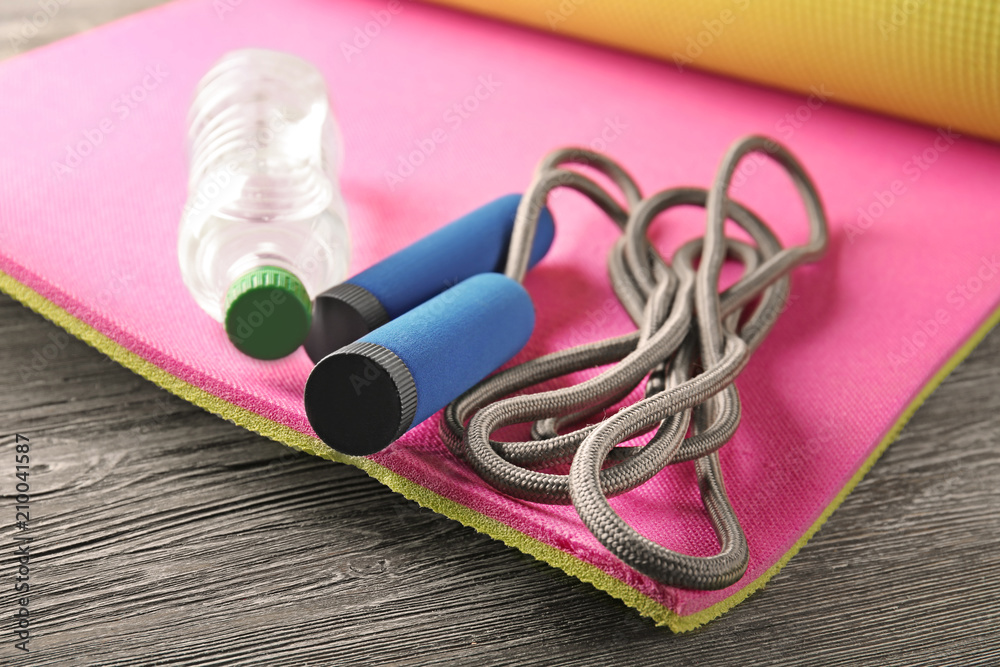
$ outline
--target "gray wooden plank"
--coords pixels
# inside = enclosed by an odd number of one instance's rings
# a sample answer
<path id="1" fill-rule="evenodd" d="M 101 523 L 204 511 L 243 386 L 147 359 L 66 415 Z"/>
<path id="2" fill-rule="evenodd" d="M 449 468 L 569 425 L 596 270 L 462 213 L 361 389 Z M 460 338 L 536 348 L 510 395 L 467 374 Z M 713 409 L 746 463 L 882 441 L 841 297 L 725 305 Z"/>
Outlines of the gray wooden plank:
<path id="1" fill-rule="evenodd" d="M 997 546 L 1000 529 L 1000 334 L 993 332 L 922 407 L 898 440 L 822 530 L 766 588 L 721 618 L 693 633 L 673 636 L 599 591 L 486 537 L 408 502 L 353 468 L 312 459 L 236 427 L 160 390 L 6 297 L 0 299 L 0 462 L 11 462 L 10 432 L 20 431 L 32 437 L 35 542 L 32 610 L 38 626 L 30 657 L 11 650 L 9 609 L 0 609 L 4 620 L 0 664 L 49 665 L 142 664 L 363 665 L 521 664 L 525 665 L 782 664 L 1000 664 L 1000 556 Z M 80 0 L 65 4 L 31 43 L 32 47 L 157 2 Z M 0 10 L 0 48 L 10 44 L 4 37 L 37 2 L 7 0 Z M 33 353 L 54 339 L 62 346 L 57 357 L 32 369 Z M 3 474 L 0 490 L 10 494 L 9 475 Z M 6 526 L 0 538 L 10 545 L 11 531 Z M 0 576 L 11 577 L 8 556 Z"/>
<path id="2" fill-rule="evenodd" d="M 15 55 L 138 11 L 162 4 L 165 0 L 4 0 L 0 8 L 0 59 Z"/>
<path id="3" fill-rule="evenodd" d="M 1000 556 L 997 552 L 1000 408 L 997 384 L 1000 335 L 991 335 L 920 410 L 902 436 L 816 538 L 764 590 L 700 631 L 675 637 L 594 588 L 407 501 L 355 469 L 314 459 L 242 430 L 158 389 L 75 339 L 66 340 L 62 353 L 34 377 L 21 377 L 16 368 L 59 329 L 5 297 L 0 300 L 0 404 L 0 462 L 12 456 L 9 433 L 17 429 L 33 438 L 37 584 L 32 603 L 38 626 L 30 664 L 511 664 L 542 665 L 704 663 L 910 664 L 927 661 L 961 664 L 1000 659 L 997 594 L 1000 589 Z"/>

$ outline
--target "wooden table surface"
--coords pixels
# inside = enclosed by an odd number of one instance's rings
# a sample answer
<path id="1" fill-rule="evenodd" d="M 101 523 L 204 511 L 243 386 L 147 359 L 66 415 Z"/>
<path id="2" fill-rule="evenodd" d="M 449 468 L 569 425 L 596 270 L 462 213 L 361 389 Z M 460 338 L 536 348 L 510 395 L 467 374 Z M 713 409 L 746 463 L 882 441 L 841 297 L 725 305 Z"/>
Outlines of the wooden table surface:
<path id="1" fill-rule="evenodd" d="M 12 594 L 3 595 L 0 665 L 194 664 L 303 665 L 381 665 L 960 664 L 1000 664 L 1000 334 L 991 334 L 918 411 L 903 433 L 816 537 L 762 590 L 711 624 L 691 633 L 673 635 L 597 589 L 398 496 L 354 468 L 308 457 L 232 425 L 161 390 L 5 296 L 0 296 L 0 460 L 13 469 L 13 432 L 27 434 L 32 444 L 31 653 L 14 650 Z M 52 0 L 60 9 L 24 44 L 7 38 L 44 5 L 37 0 L 5 0 L 0 7 L 0 57 L 6 57 L 155 4 L 159 0 Z M 65 344 L 56 358 L 40 371 L 20 373 L 50 336 Z M 6 592 L 14 576 L 13 547 L 5 547 L 0 574 Z M 14 512 L 12 470 L 0 481 L 11 522 Z M 5 519 L 3 544 L 12 545 L 13 530 Z"/>

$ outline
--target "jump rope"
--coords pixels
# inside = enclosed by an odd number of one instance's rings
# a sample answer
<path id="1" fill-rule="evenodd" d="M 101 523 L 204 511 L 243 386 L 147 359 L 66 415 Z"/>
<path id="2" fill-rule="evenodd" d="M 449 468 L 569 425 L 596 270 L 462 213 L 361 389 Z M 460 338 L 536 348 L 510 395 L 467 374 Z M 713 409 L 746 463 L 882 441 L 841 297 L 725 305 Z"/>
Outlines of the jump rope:
<path id="1" fill-rule="evenodd" d="M 787 302 L 791 269 L 819 258 L 827 245 L 827 222 L 819 194 L 802 165 L 784 146 L 760 135 L 735 141 L 725 155 L 710 189 L 687 187 L 666 189 L 644 198 L 633 178 L 608 156 L 580 148 L 557 149 L 542 160 L 525 195 L 499 199 L 317 297 L 314 331 L 305 347 L 317 363 L 304 390 L 307 415 L 316 433 L 333 448 L 355 456 L 375 453 L 444 407 L 441 434 L 448 448 L 500 492 L 532 502 L 573 505 L 585 525 L 608 550 L 628 566 L 666 585 L 696 589 L 722 589 L 741 579 L 749 559 L 748 543 L 725 490 L 718 452 L 733 436 L 741 419 L 741 403 L 733 382 L 771 329 Z M 622 231 L 606 260 L 613 290 L 638 331 L 561 350 L 489 375 L 516 354 L 529 339 L 535 321 L 531 299 L 520 283 L 551 245 L 554 226 L 545 201 L 556 188 L 569 188 L 586 196 Z M 674 552 L 643 536 L 617 514 L 607 500 L 647 482 L 668 464 L 694 460 L 702 502 L 720 543 L 718 553 L 704 557 Z M 785 248 L 760 216 L 727 195 L 738 163 L 752 152 L 769 157 L 790 176 L 805 206 L 810 234 L 807 244 Z M 707 216 L 704 236 L 683 244 L 667 261 L 648 239 L 649 226 L 660 213 L 682 206 L 703 207 Z M 570 387 L 524 394 L 517 393 L 564 375 L 608 365 L 593 377 Z M 502 426 L 531 423 L 531 441 L 503 442 L 490 438 Z M 645 397 L 594 424 L 580 425 L 624 399 L 641 384 Z M 727 257 L 743 265 L 741 277 L 723 292 L 719 290 L 720 273 Z M 624 205 L 604 187 L 572 166 L 586 166 L 606 176 L 618 190 Z M 744 229 L 752 244 L 725 235 L 727 219 Z M 655 434 L 642 446 L 621 445 L 652 430 Z M 543 472 L 569 463 L 569 474 Z"/>

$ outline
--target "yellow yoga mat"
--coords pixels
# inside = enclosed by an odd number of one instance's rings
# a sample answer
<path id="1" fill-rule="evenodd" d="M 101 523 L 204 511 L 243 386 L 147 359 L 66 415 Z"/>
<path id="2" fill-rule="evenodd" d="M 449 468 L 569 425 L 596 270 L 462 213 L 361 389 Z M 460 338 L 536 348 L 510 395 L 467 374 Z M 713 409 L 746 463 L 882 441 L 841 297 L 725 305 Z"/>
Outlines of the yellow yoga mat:
<path id="1" fill-rule="evenodd" d="M 626 0 L 619 2 L 591 0 L 431 0 L 436 2 L 672 61 L 678 69 L 698 68 L 808 94 L 816 94 L 836 101 L 1000 141 L 1000 1 L 991 0 Z"/>

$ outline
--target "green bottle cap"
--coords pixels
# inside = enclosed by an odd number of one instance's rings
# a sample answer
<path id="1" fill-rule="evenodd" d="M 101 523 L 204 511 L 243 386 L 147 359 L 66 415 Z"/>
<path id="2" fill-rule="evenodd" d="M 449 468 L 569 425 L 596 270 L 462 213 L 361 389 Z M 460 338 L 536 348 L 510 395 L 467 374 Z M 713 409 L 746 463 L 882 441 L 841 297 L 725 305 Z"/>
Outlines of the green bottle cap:
<path id="1" fill-rule="evenodd" d="M 266 266 L 254 269 L 237 279 L 228 290 L 225 301 L 225 327 L 230 340 L 243 353 L 255 358 L 267 360 L 278 359 L 294 352 L 304 341 L 309 333 L 312 315 L 311 303 L 307 292 L 299 279 L 289 271 L 275 266 Z"/>

